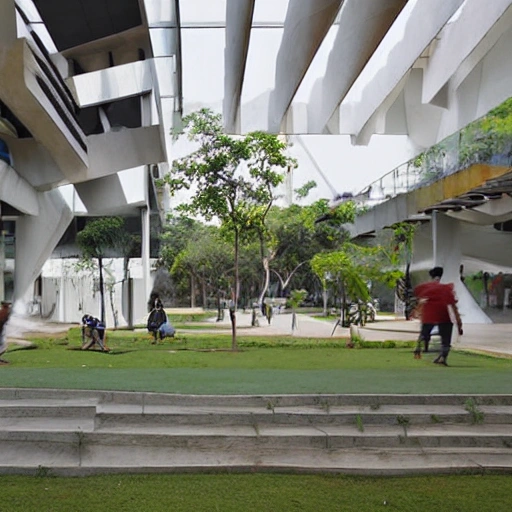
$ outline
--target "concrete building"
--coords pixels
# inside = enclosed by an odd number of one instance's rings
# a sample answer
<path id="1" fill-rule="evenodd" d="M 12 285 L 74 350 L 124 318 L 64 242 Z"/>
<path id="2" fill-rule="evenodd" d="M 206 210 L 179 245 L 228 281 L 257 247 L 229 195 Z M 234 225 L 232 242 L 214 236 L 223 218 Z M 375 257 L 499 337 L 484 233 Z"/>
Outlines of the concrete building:
<path id="1" fill-rule="evenodd" d="M 31 300 L 34 293 L 32 287 L 47 260 L 68 230 L 72 233 L 84 222 L 73 218 L 106 215 L 121 215 L 132 220 L 133 229 L 142 235 L 142 270 L 139 274 L 144 307 L 151 288 L 150 267 L 150 218 L 165 206 L 153 181 L 167 171 L 168 153 L 166 145 L 175 117 L 180 115 L 179 35 L 173 2 L 141 2 L 137 0 L 99 1 L 3 0 L 0 6 L 0 134 L 2 153 L 0 163 L 0 209 L 3 242 L 0 258 L 0 298 Z"/>
<path id="2" fill-rule="evenodd" d="M 244 0 L 3 0 L 0 6 L 0 140 L 0 205 L 4 234 L 0 296 L 31 297 L 32 285 L 75 217 L 117 214 L 136 218 L 143 236 L 142 266 L 143 294 L 150 294 L 150 213 L 158 211 L 160 196 L 152 181 L 167 171 L 168 163 L 178 153 L 168 133 L 179 125 L 181 115 L 204 106 L 223 113 L 226 131 L 236 134 L 258 129 L 286 134 L 303 160 L 294 180 L 310 179 L 309 167 L 324 187 L 323 196 L 369 183 L 465 127 L 511 96 L 512 0 L 494 0 Z M 508 166 L 500 165 L 471 172 L 472 180 L 458 179 L 455 173 L 442 195 L 423 194 L 422 204 L 411 204 L 409 191 L 402 193 L 395 187 L 386 211 L 360 219 L 355 232 L 367 232 L 420 213 L 439 202 L 459 196 L 507 173 Z M 356 149 L 369 158 L 362 169 L 348 155 Z M 408 210 L 391 215 L 405 200 Z M 500 211 L 500 222 L 508 221 L 508 213 Z"/>

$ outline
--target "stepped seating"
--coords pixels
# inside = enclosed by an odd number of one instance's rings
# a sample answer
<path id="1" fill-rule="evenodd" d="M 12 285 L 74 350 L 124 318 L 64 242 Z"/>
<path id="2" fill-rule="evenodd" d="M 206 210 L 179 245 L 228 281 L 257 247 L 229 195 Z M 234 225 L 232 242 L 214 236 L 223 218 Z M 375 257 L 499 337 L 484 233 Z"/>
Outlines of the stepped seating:
<path id="1" fill-rule="evenodd" d="M 340 472 L 355 474 L 400 474 L 469 471 L 512 471 L 512 395 L 327 395 L 211 396 L 116 392 L 24 389 L 0 389 L 0 473 L 83 475 L 100 473 L 129 472 L 238 471 Z"/>

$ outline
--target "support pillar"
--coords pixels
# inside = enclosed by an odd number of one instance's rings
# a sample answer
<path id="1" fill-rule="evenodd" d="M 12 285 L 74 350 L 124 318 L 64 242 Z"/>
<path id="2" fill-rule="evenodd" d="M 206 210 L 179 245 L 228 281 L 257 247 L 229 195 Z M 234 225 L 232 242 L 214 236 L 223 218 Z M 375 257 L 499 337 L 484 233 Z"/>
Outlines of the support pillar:
<path id="1" fill-rule="evenodd" d="M 145 295 L 145 299 L 148 300 L 151 292 L 150 265 L 150 217 L 148 208 L 144 206 L 141 210 L 142 241 L 142 251 L 141 258 L 142 262 L 143 284 Z"/>
<path id="2" fill-rule="evenodd" d="M 433 261 L 435 266 L 442 266 L 444 270 L 442 281 L 444 283 L 453 283 L 458 302 L 458 306 L 462 319 L 463 323 L 493 323 L 473 297 L 460 278 L 460 265 L 462 261 L 461 236 L 462 221 L 450 217 L 440 212 L 435 212 L 432 218 L 433 222 L 433 238 L 434 248 Z"/>
<path id="3" fill-rule="evenodd" d="M 438 235 L 438 221 L 437 217 L 438 213 L 435 209 L 431 214 L 432 239 L 433 243 L 432 250 L 432 256 L 433 266 L 438 266 L 438 243 L 437 239 Z"/>
<path id="4" fill-rule="evenodd" d="M 1 214 L 1 203 L 0 206 L 0 300 L 5 300 L 5 279 L 4 275 L 5 269 L 5 237 L 3 229 L 3 224 Z"/>

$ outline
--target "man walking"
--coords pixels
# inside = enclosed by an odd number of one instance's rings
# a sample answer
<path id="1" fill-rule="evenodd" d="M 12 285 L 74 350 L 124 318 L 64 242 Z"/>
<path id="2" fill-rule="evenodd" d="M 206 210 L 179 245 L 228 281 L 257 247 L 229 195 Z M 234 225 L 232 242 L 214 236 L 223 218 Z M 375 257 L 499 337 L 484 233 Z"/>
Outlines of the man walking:
<path id="1" fill-rule="evenodd" d="M 434 361 L 434 363 L 447 366 L 447 358 L 450 350 L 453 325 L 452 318 L 450 312 L 451 309 L 457 325 L 459 334 L 463 335 L 462 323 L 458 309 L 456 305 L 457 300 L 455 296 L 453 283 L 441 284 L 440 281 L 443 274 L 443 267 L 435 267 L 428 272 L 432 280 L 429 282 L 418 285 L 414 290 L 414 295 L 419 299 L 421 306 L 421 319 L 422 323 L 420 335 L 420 338 L 424 343 L 425 352 L 428 352 L 429 344 L 433 327 L 437 324 L 442 345 L 440 354 Z"/>
<path id="2" fill-rule="evenodd" d="M 6 352 L 7 348 L 7 343 L 5 335 L 5 326 L 7 322 L 11 312 L 11 303 L 4 301 L 2 301 L 0 307 L 0 357 Z M 0 358 L 0 365 L 10 364 L 6 360 Z"/>

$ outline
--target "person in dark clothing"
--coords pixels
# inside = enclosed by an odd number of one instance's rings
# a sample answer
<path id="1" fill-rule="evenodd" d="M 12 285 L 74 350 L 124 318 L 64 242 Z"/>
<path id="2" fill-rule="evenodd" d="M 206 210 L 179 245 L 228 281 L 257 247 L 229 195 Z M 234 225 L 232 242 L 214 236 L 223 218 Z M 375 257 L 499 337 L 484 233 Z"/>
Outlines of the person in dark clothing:
<path id="1" fill-rule="evenodd" d="M 88 350 L 94 347 L 99 349 L 104 352 L 108 352 L 109 350 L 105 344 L 105 324 L 98 319 L 90 315 L 84 315 L 82 318 L 82 350 Z"/>
<path id="2" fill-rule="evenodd" d="M 452 317 L 450 310 L 452 311 L 456 321 L 460 336 L 463 334 L 462 323 L 456 304 L 457 301 L 455 296 L 453 283 L 441 284 L 440 280 L 443 274 L 443 267 L 435 267 L 428 272 L 432 280 L 429 282 L 418 285 L 414 290 L 414 294 L 421 303 L 421 319 L 422 323 L 420 335 L 420 338 L 424 343 L 425 352 L 428 352 L 429 344 L 433 327 L 437 324 L 442 345 L 440 356 L 434 360 L 434 363 L 448 366 L 446 362 L 451 345 L 451 339 L 453 327 Z"/>
<path id="3" fill-rule="evenodd" d="M 8 320 L 11 313 L 11 304 L 6 301 L 2 301 L 0 311 L 0 357 L 6 352 L 7 348 L 7 342 L 5 336 L 5 326 Z M 0 364 L 4 365 L 10 363 L 4 359 L 0 359 Z"/>
<path id="4" fill-rule="evenodd" d="M 157 298 L 154 303 L 154 307 L 150 313 L 148 317 L 147 326 L 148 332 L 152 333 L 153 337 L 152 343 L 156 344 L 158 339 L 163 340 L 164 336 L 160 330 L 161 326 L 168 321 L 167 315 L 164 309 L 161 300 Z"/>

